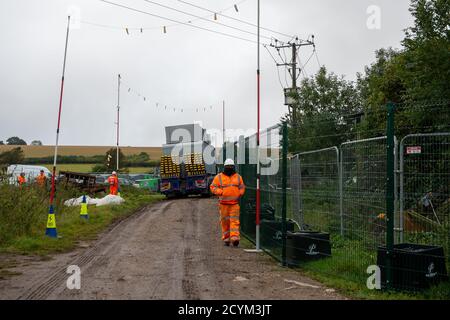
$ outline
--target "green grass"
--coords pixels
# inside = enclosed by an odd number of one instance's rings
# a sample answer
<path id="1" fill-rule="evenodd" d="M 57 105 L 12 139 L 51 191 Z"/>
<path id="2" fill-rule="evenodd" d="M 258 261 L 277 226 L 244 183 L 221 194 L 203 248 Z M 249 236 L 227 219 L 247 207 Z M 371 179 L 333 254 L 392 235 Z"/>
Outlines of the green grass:
<path id="1" fill-rule="evenodd" d="M 89 220 L 81 219 L 79 213 L 80 207 L 66 207 L 62 205 L 62 201 L 73 196 L 81 196 L 73 191 L 60 191 L 58 196 L 62 197 L 56 205 L 56 216 L 57 230 L 59 238 L 55 239 L 45 236 L 47 213 L 47 201 L 43 200 L 48 196 L 42 193 L 42 199 L 37 188 L 30 188 L 26 190 L 11 190 L 9 186 L 3 186 L 3 191 L 9 189 L 8 198 L 0 199 L 6 205 L 0 209 L 0 231 L 5 231 L 0 237 L 0 252 L 24 254 L 34 254 L 43 256 L 53 253 L 69 251 L 75 247 L 79 241 L 93 240 L 100 233 L 113 223 L 130 215 L 141 207 L 164 198 L 160 195 L 152 194 L 143 190 L 132 188 L 123 188 L 122 195 L 126 201 L 121 205 L 97 207 L 89 205 Z M 8 202 L 23 201 L 15 205 L 7 205 Z M 16 208 L 15 212 L 6 212 L 10 208 Z M 23 197 L 20 193 L 26 193 Z"/>
<path id="2" fill-rule="evenodd" d="M 94 167 L 94 164 L 61 164 L 57 165 L 57 171 L 69 171 L 83 173 L 88 173 L 92 172 L 92 168 Z M 44 164 L 43 166 L 47 167 L 50 171 L 54 168 L 52 164 Z"/>
<path id="3" fill-rule="evenodd" d="M 146 174 L 153 173 L 153 169 L 148 167 L 129 167 L 127 168 L 126 168 L 130 174 Z"/>
<path id="4" fill-rule="evenodd" d="M 350 252 L 344 249 L 339 250 L 333 250 L 333 257 L 305 263 L 298 268 L 305 274 L 329 287 L 335 288 L 343 294 L 354 299 L 398 300 L 438 299 L 446 300 L 450 299 L 450 283 L 444 283 L 426 290 L 419 292 L 410 292 L 378 290 L 371 290 L 367 288 L 366 281 L 368 276 L 365 272 L 367 266 L 366 253 L 360 252 Z M 355 258 L 361 258 L 360 262 Z"/>

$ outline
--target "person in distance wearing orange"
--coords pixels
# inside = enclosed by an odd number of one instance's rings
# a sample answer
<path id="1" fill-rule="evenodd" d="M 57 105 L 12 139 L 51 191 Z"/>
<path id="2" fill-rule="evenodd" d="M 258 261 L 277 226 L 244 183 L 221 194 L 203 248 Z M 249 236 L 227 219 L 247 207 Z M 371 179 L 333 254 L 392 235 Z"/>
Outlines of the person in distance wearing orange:
<path id="1" fill-rule="evenodd" d="M 235 170 L 235 165 L 233 159 L 226 159 L 224 166 L 224 171 L 216 176 L 210 186 L 210 189 L 213 194 L 219 197 L 219 210 L 221 219 L 222 237 L 225 246 L 229 246 L 231 242 L 236 248 L 239 244 L 240 238 L 240 219 L 239 221 L 240 212 L 239 199 L 245 194 L 245 186 L 242 178 Z"/>

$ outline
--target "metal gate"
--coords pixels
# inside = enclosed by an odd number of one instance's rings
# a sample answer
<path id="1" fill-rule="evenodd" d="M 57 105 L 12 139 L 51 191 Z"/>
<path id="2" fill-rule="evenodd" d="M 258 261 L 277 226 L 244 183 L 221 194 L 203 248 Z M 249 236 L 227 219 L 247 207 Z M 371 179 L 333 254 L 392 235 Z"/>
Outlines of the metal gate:
<path id="1" fill-rule="evenodd" d="M 339 151 L 337 147 L 331 147 L 322 149 L 299 153 L 292 157 L 290 161 L 290 171 L 291 200 L 294 217 L 302 228 L 317 231 L 323 231 L 332 233 L 339 232 L 339 170 Z"/>
<path id="2" fill-rule="evenodd" d="M 386 173 L 387 141 L 387 136 L 352 141 L 341 144 L 340 149 L 340 179 L 339 183 L 340 197 L 340 206 L 341 236 L 362 243 L 366 249 L 376 250 L 377 246 L 385 244 L 386 224 L 386 183 L 387 177 Z M 397 167 L 397 152 L 395 152 L 395 167 Z M 397 150 L 397 139 L 395 139 L 395 150 Z M 399 225 L 397 221 L 396 228 L 397 230 Z M 397 184 L 397 179 L 395 179 L 395 187 Z"/>
<path id="3" fill-rule="evenodd" d="M 443 246 L 448 259 L 449 258 L 450 240 L 450 133 L 428 133 L 424 134 L 410 134 L 401 139 L 400 149 L 400 226 L 402 226 L 401 241 L 405 242 L 432 245 Z"/>

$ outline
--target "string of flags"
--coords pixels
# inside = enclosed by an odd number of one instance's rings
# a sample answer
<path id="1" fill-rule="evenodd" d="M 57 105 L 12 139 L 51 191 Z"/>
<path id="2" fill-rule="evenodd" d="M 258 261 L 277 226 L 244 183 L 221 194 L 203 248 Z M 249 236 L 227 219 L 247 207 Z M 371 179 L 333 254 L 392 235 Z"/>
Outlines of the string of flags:
<path id="1" fill-rule="evenodd" d="M 202 106 L 190 107 L 189 108 L 183 107 L 175 107 L 156 101 L 152 101 L 146 96 L 142 94 L 138 91 L 133 89 L 132 87 L 125 83 L 126 84 L 127 92 L 128 94 L 133 95 L 139 98 L 142 102 L 152 106 L 157 110 L 161 111 L 170 112 L 178 112 L 183 113 L 189 111 L 199 113 L 206 112 L 215 111 L 216 107 L 215 105 Z M 221 102 L 217 102 L 217 106 L 221 105 Z"/>

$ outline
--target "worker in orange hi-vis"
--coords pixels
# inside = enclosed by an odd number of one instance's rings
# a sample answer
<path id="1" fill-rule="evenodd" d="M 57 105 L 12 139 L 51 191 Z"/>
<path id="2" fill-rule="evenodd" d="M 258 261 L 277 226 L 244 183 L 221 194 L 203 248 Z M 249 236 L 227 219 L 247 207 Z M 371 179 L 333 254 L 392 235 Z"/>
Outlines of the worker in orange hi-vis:
<path id="1" fill-rule="evenodd" d="M 25 173 L 23 172 L 18 176 L 17 181 L 17 182 L 20 187 L 26 183 Z"/>
<path id="2" fill-rule="evenodd" d="M 40 174 L 36 177 L 36 182 L 40 187 L 44 187 L 46 186 L 47 178 L 44 172 L 44 170 L 40 170 Z"/>
<path id="3" fill-rule="evenodd" d="M 245 194 L 245 186 L 242 178 L 235 170 L 235 165 L 233 159 L 226 159 L 224 166 L 224 171 L 216 176 L 210 186 L 210 189 L 213 194 L 219 196 L 219 210 L 221 219 L 222 235 L 222 239 L 226 247 L 232 244 L 236 247 L 239 245 L 240 237 L 240 229 L 239 231 L 240 221 L 239 219 L 240 213 L 239 199 Z"/>
<path id="4" fill-rule="evenodd" d="M 117 195 L 118 193 L 119 179 L 118 181 L 117 173 L 114 171 L 113 171 L 111 176 L 109 177 L 107 181 L 108 181 L 110 188 L 110 195 Z"/>

